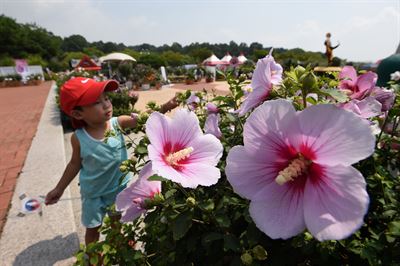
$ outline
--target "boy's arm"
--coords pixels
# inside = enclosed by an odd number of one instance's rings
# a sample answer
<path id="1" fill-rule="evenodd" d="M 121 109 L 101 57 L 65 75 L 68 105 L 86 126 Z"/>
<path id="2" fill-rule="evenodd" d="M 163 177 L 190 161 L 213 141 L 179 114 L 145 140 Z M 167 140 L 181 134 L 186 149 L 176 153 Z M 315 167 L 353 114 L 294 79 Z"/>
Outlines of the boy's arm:
<path id="1" fill-rule="evenodd" d="M 160 112 L 160 113 L 164 113 L 163 114 L 175 108 L 179 105 L 176 98 L 177 98 L 176 94 L 175 96 L 165 103 L 161 105 Z"/>
<path id="2" fill-rule="evenodd" d="M 53 204 L 57 203 L 66 188 L 71 182 L 79 172 L 81 168 L 80 148 L 79 141 L 74 133 L 71 137 L 72 153 L 71 160 L 67 165 L 61 178 L 54 189 L 52 190 L 46 195 L 45 202 L 46 205 Z"/>
<path id="3" fill-rule="evenodd" d="M 130 128 L 134 128 L 136 126 L 137 122 L 137 114 L 133 114 L 130 116 L 126 115 L 122 115 L 118 117 L 118 123 L 122 129 Z M 176 96 L 175 96 L 165 103 L 161 105 L 160 112 L 160 113 L 164 113 L 163 114 L 175 108 L 179 105 L 176 99 Z M 149 109 L 147 112 L 151 112 Z"/>
<path id="4" fill-rule="evenodd" d="M 138 115 L 134 113 L 132 113 L 131 116 L 125 115 L 118 116 L 118 122 L 119 126 L 123 129 L 129 128 L 133 128 L 136 127 Z"/>

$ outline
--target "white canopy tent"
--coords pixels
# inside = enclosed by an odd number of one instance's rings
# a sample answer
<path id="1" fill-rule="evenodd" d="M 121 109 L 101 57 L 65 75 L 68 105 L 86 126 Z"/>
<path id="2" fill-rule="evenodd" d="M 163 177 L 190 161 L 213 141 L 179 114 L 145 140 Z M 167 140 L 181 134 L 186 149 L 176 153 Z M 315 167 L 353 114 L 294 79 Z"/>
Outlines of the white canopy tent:
<path id="1" fill-rule="evenodd" d="M 115 52 L 99 58 L 100 62 L 115 61 L 137 61 L 132 56 L 122 53 Z"/>
<path id="2" fill-rule="evenodd" d="M 243 54 L 242 52 L 238 58 L 237 58 L 239 62 L 239 64 L 242 64 L 248 60 Z"/>
<path id="3" fill-rule="evenodd" d="M 220 61 L 223 63 L 221 64 L 229 65 L 232 58 L 232 57 L 228 52 Z"/>
<path id="4" fill-rule="evenodd" d="M 221 60 L 213 54 L 212 55 L 203 61 L 203 65 L 208 66 L 215 66 L 221 64 L 222 64 Z"/>
<path id="5" fill-rule="evenodd" d="M 115 61 L 120 62 L 127 61 L 131 61 L 136 62 L 136 58 L 135 60 L 132 56 L 122 53 L 114 52 L 116 53 L 111 53 L 105 56 L 100 57 L 99 60 L 102 63 L 108 63 L 108 69 L 110 78 L 112 75 L 111 65 L 110 62 Z"/>

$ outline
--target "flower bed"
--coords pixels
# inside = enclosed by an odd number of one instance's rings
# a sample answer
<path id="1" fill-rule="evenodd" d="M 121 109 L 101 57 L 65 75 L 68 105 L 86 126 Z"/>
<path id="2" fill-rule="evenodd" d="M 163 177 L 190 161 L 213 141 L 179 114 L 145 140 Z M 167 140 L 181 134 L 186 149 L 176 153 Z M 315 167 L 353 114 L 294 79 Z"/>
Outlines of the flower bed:
<path id="1" fill-rule="evenodd" d="M 122 212 L 122 223 L 112 227 L 109 219 L 101 229 L 106 240 L 82 248 L 77 257 L 77 265 L 85 265 L 85 254 L 101 254 L 104 265 L 377 265 L 395 265 L 400 263 L 400 235 L 399 133 L 398 129 L 400 104 L 398 83 L 389 83 L 390 89 L 376 87 L 376 74 L 369 72 L 358 76 L 353 67 L 345 67 L 339 76 L 329 73 L 316 77 L 310 68 L 297 67 L 284 72 L 270 54 L 258 62 L 250 84 L 245 84 L 242 76 L 238 80 L 227 75 L 231 94 L 226 96 L 211 96 L 204 93 L 183 93 L 179 98 L 184 110 L 178 110 L 172 119 L 157 112 L 140 114 L 136 131 L 145 133 L 147 137 L 127 143 L 134 148 L 135 156 L 123 163 L 120 170 L 137 174 L 139 179 L 118 195 L 115 208 Z M 92 265 L 97 263 L 98 256 L 92 256 Z"/>

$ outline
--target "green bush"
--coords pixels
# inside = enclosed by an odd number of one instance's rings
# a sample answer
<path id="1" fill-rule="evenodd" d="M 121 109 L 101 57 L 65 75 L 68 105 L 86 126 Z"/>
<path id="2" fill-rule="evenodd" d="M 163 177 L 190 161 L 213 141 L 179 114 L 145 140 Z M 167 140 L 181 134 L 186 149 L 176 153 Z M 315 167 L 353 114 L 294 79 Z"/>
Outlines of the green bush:
<path id="1" fill-rule="evenodd" d="M 148 179 L 162 181 L 162 193 L 146 200 L 143 208 L 147 209 L 147 214 L 138 218 L 131 222 L 112 227 L 108 218 L 101 231 L 105 236 L 105 240 L 82 247 L 77 256 L 77 265 L 85 265 L 85 254 L 103 254 L 103 265 L 348 265 L 400 265 L 400 211 L 399 147 L 395 148 L 394 144 L 400 145 L 397 128 L 400 114 L 400 98 L 398 97 L 392 109 L 387 113 L 384 121 L 374 118 L 384 128 L 391 123 L 392 132 L 382 131 L 376 137 L 377 145 L 373 155 L 353 165 L 365 178 L 370 199 L 370 206 L 363 225 L 347 239 L 319 242 L 306 230 L 286 240 L 272 239 L 258 229 L 249 213 L 249 201 L 236 194 L 226 177 L 225 171 L 227 154 L 235 145 L 243 145 L 243 127 L 248 116 L 238 117 L 231 109 L 237 109 L 242 101 L 244 82 L 240 80 L 233 79 L 228 72 L 227 78 L 231 95 L 211 97 L 199 91 L 200 102 L 195 112 L 202 128 L 207 115 L 204 107 L 207 101 L 212 101 L 218 108 L 221 119 L 219 126 L 222 132 L 221 142 L 224 148 L 223 156 L 217 165 L 222 175 L 217 184 L 207 187 L 199 186 L 195 189 L 184 188 L 179 184 L 155 175 Z M 303 110 L 309 104 L 333 102 L 337 104 L 348 100 L 346 95 L 326 87 L 336 87 L 339 81 L 335 78 L 315 76 L 309 68 L 298 67 L 286 72 L 281 86 L 272 88 L 268 100 L 282 98 L 290 99 L 296 110 Z M 149 139 L 145 137 L 138 141 L 128 142 L 128 146 L 134 149 L 136 158 L 123 162 L 124 169 L 137 174 L 147 160 Z M 148 114 L 144 113 L 139 116 L 137 131 L 144 132 L 144 127 Z M 183 105 L 192 94 L 188 91 L 178 97 Z M 318 95 L 317 100 L 306 96 L 312 91 Z M 398 84 L 392 86 L 398 96 L 400 88 Z"/>

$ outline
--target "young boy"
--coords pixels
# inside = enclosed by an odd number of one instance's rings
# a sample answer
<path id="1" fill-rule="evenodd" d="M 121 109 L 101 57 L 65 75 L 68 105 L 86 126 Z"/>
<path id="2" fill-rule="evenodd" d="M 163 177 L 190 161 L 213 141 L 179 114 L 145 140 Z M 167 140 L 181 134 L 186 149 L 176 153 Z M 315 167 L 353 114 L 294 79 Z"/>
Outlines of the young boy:
<path id="1" fill-rule="evenodd" d="M 67 187 L 80 170 L 80 185 L 82 205 L 82 223 L 86 227 L 85 240 L 86 245 L 99 239 L 99 230 L 108 207 L 114 203 L 117 194 L 125 188 L 130 178 L 129 174 L 121 181 L 123 174 L 119 169 L 120 163 L 128 158 L 123 136 L 117 128 L 132 128 L 136 126 L 136 116 L 125 116 L 113 117 L 112 104 L 104 92 L 116 90 L 119 86 L 118 82 L 111 80 L 99 82 L 89 78 L 78 77 L 69 80 L 62 87 L 60 93 L 60 101 L 61 109 L 72 118 L 72 123 L 76 130 L 71 138 L 72 150 L 72 157 L 56 187 L 46 195 L 45 204 L 56 204 Z M 166 112 L 177 106 L 174 98 L 162 106 L 161 112 Z M 116 135 L 108 138 L 106 142 L 102 141 L 107 130 L 114 130 Z"/>

